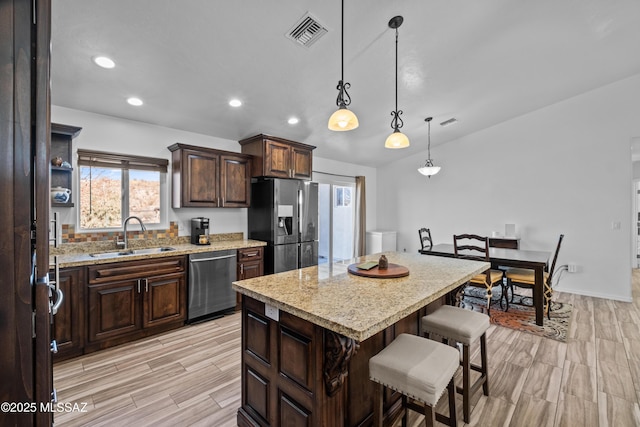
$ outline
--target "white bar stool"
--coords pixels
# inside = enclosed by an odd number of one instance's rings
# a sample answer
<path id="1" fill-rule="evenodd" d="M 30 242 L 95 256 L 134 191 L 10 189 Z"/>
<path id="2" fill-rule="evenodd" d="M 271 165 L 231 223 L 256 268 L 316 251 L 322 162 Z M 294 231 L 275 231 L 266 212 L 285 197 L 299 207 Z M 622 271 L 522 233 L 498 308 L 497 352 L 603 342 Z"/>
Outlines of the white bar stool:
<path id="1" fill-rule="evenodd" d="M 447 342 L 452 340 L 463 345 L 463 355 L 461 363 L 463 376 L 463 387 L 456 390 L 463 395 L 463 417 L 465 423 L 469 423 L 470 415 L 470 398 L 481 385 L 485 396 L 489 396 L 489 388 L 487 368 L 486 332 L 490 325 L 489 315 L 453 306 L 444 305 L 422 318 L 422 327 L 423 333 L 428 339 L 432 333 L 440 336 Z M 480 338 L 481 366 L 470 364 L 469 345 Z M 471 386 L 470 381 L 471 368 L 482 374 Z"/>
<path id="2" fill-rule="evenodd" d="M 459 352 L 453 347 L 417 336 L 408 334 L 400 334 L 392 343 L 369 360 L 369 375 L 371 380 L 375 382 L 374 397 L 374 416 L 373 425 L 379 427 L 383 426 L 383 393 L 385 387 L 402 393 L 402 404 L 405 409 L 403 417 L 403 425 L 406 425 L 407 410 L 411 409 L 425 414 L 425 426 L 435 426 L 435 419 L 451 426 L 456 426 L 455 392 L 453 381 L 453 377 L 459 365 Z M 434 407 L 446 388 L 448 388 L 449 410 L 449 418 L 435 412 Z M 420 405 L 408 400 L 407 397 L 417 401 Z"/>

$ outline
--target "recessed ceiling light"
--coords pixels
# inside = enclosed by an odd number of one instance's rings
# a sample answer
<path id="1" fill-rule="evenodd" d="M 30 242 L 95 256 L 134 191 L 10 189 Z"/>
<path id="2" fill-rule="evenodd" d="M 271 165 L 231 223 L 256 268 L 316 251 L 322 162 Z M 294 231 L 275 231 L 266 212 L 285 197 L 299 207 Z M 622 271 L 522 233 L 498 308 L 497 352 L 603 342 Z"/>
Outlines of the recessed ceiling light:
<path id="1" fill-rule="evenodd" d="M 229 101 L 229 105 L 233 107 L 238 107 L 242 105 L 242 102 L 240 100 L 236 99 L 233 99 Z"/>
<path id="2" fill-rule="evenodd" d="M 451 118 L 447 120 L 440 123 L 440 125 L 444 127 L 452 125 L 458 122 L 456 118 Z"/>
<path id="3" fill-rule="evenodd" d="M 98 56 L 93 58 L 94 63 L 103 68 L 110 69 L 115 67 L 115 62 L 111 59 L 107 57 L 103 56 Z"/>
<path id="4" fill-rule="evenodd" d="M 127 99 L 127 102 L 131 105 L 135 106 L 139 106 L 143 105 L 143 101 L 140 99 L 135 97 L 131 97 Z"/>
<path id="5" fill-rule="evenodd" d="M 288 123 L 292 125 L 297 124 L 299 121 L 299 119 L 295 117 L 291 117 L 288 119 Z"/>

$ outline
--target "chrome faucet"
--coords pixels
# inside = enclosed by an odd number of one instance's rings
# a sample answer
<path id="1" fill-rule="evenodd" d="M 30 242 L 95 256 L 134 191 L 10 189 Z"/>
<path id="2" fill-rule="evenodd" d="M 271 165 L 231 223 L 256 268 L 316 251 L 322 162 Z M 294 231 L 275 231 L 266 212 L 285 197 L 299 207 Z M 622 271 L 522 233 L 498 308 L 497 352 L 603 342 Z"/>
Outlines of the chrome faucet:
<path id="1" fill-rule="evenodd" d="M 120 241 L 118 236 L 116 236 L 116 246 L 119 247 L 123 247 L 124 251 L 128 249 L 128 243 L 127 230 L 128 224 L 131 219 L 135 219 L 139 222 L 141 227 L 141 231 L 146 231 L 146 228 L 142 221 L 139 217 L 135 216 L 130 216 L 125 219 L 124 224 L 124 240 Z"/>

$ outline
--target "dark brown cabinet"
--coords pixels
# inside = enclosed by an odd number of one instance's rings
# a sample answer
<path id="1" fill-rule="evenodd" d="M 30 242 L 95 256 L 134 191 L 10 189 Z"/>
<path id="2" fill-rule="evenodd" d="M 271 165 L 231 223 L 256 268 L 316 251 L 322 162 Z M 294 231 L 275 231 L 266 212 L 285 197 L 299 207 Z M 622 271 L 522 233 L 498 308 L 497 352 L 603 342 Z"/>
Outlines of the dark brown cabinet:
<path id="1" fill-rule="evenodd" d="M 264 275 L 264 264 L 263 257 L 264 251 L 263 247 L 255 247 L 251 248 L 243 248 L 238 250 L 237 257 L 237 280 L 243 280 L 261 276 Z M 236 293 L 236 310 L 241 310 L 242 296 L 240 293 Z"/>
<path id="2" fill-rule="evenodd" d="M 169 257 L 150 261 L 145 260 L 124 262 L 88 267 L 87 304 L 87 341 L 85 347 L 85 352 L 109 347 L 183 325 L 186 318 L 186 257 Z"/>
<path id="3" fill-rule="evenodd" d="M 263 134 L 261 134 L 239 141 L 242 147 L 242 153 L 252 155 L 254 159 L 252 169 L 252 177 L 267 177 L 282 178 L 311 179 L 312 173 L 312 152 L 315 147 L 313 146 Z"/>
<path id="4" fill-rule="evenodd" d="M 58 158 L 70 165 L 73 164 L 72 159 L 72 141 L 80 132 L 82 128 L 73 126 L 51 123 L 51 159 Z M 50 204 L 54 207 L 73 207 L 72 199 L 73 195 L 73 177 L 72 175 L 73 169 L 69 167 L 55 166 L 52 161 L 51 166 L 51 188 L 60 187 L 72 190 L 71 195 L 66 203 L 53 202 Z"/>
<path id="5" fill-rule="evenodd" d="M 70 268 L 66 269 L 61 269 L 56 280 L 54 273 L 50 273 L 50 280 L 54 281 L 57 280 L 59 286 L 64 295 L 64 299 L 53 319 L 52 335 L 56 342 L 58 351 L 52 356 L 55 362 L 63 360 L 83 354 L 84 340 L 84 312 L 81 307 L 84 307 L 84 268 Z"/>
<path id="6" fill-rule="evenodd" d="M 232 208 L 249 206 L 250 200 L 251 157 L 243 154 L 192 146 L 178 143 L 168 147 L 172 154 L 172 208 L 191 207 L 225 207 Z"/>

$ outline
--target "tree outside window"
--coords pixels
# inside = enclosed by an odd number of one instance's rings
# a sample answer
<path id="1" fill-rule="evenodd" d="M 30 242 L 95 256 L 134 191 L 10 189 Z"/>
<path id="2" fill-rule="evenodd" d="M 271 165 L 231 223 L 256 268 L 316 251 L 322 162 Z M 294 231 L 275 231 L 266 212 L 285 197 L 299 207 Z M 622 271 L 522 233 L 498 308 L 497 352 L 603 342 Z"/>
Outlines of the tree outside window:
<path id="1" fill-rule="evenodd" d="M 80 229 L 89 229 L 120 228 L 125 218 L 132 215 L 137 216 L 147 225 L 159 224 L 161 220 L 161 181 L 166 173 L 167 160 L 121 155 L 83 150 L 78 150 L 79 157 L 80 193 Z"/>

